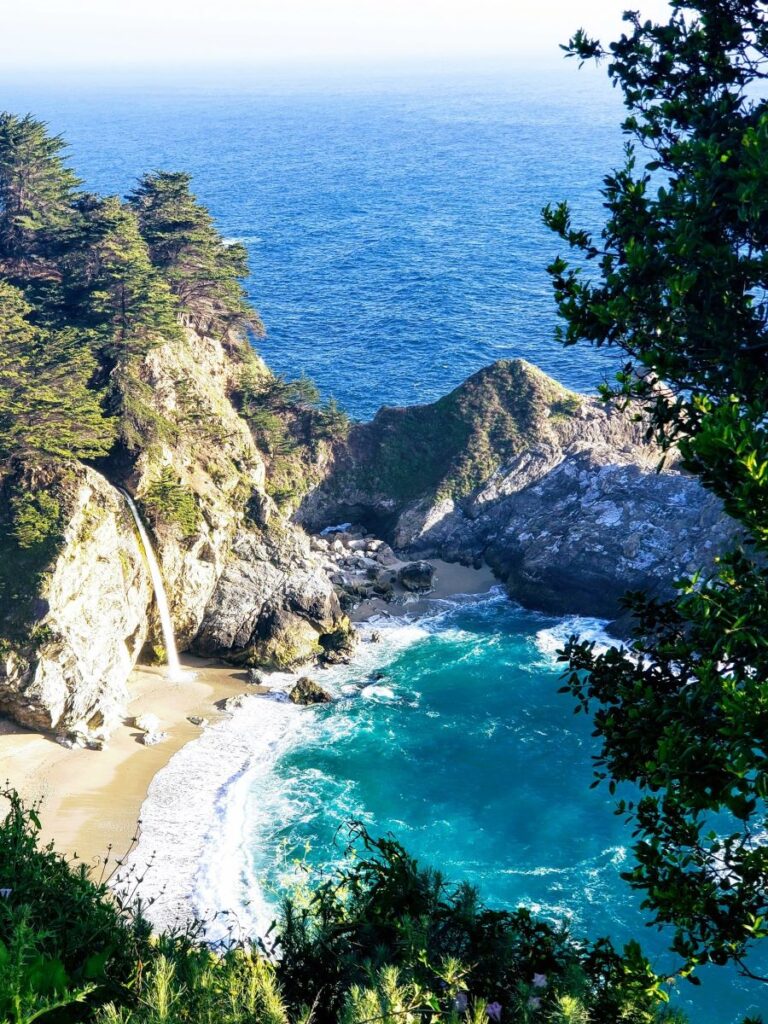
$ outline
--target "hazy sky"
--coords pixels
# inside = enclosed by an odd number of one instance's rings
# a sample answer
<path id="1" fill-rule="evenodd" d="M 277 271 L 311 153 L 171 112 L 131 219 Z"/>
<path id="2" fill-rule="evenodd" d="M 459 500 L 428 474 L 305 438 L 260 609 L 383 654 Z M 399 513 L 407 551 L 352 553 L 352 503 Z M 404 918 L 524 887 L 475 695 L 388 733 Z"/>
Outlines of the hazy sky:
<path id="1" fill-rule="evenodd" d="M 329 61 L 344 62 L 455 58 L 472 59 L 487 56 L 557 56 L 557 46 L 580 24 L 602 38 L 613 38 L 620 27 L 621 10 L 632 5 L 651 17 L 663 16 L 668 9 L 664 0 L 517 0 L 207 0 L 0 0 L 0 69 L 75 68 L 180 65 L 203 66 L 226 63 L 257 66 Z"/>

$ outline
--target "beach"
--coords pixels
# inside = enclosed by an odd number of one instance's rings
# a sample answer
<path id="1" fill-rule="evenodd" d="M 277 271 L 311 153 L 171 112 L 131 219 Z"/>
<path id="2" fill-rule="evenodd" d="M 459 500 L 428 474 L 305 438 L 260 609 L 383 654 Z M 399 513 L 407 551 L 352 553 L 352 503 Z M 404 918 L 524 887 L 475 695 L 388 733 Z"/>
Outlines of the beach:
<path id="1" fill-rule="evenodd" d="M 0 719 L 0 778 L 18 791 L 27 802 L 41 800 L 42 838 L 54 841 L 57 851 L 88 863 L 97 878 L 101 873 L 103 861 L 111 847 L 114 856 L 120 856 L 129 848 L 139 828 L 141 807 L 153 778 L 183 746 L 201 735 L 201 728 L 187 721 L 189 717 L 201 716 L 213 724 L 227 714 L 216 704 L 237 694 L 258 692 L 258 688 L 247 685 L 244 671 L 222 663 L 184 655 L 181 662 L 195 677 L 176 683 L 166 679 L 164 667 L 137 666 L 128 682 L 130 698 L 122 724 L 115 730 L 105 750 L 68 749 L 53 739 Z M 437 572 L 434 590 L 425 598 L 400 595 L 395 603 L 376 602 L 358 608 L 354 617 L 358 622 L 376 615 L 422 614 L 425 601 L 445 600 L 456 594 L 482 594 L 496 583 L 488 567 L 478 569 L 432 560 Z M 148 748 L 139 741 L 140 731 L 131 724 L 135 716 L 150 713 L 157 717 L 168 739 Z M 314 670 L 309 666 L 296 675 Z"/>

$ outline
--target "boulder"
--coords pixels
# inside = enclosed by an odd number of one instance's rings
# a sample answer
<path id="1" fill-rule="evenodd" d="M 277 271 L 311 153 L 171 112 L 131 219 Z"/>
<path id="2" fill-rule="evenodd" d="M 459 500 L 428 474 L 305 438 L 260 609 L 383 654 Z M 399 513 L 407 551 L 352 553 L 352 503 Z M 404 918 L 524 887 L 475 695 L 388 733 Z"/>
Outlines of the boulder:
<path id="1" fill-rule="evenodd" d="M 307 620 L 292 612 L 285 609 L 265 608 L 258 622 L 254 641 L 246 653 L 247 663 L 254 667 L 259 666 L 269 669 L 282 671 L 311 661 L 322 652 L 319 640 L 321 632 Z"/>
<path id="2" fill-rule="evenodd" d="M 434 566 L 429 561 L 415 561 L 402 566 L 397 573 L 397 582 L 407 590 L 414 592 L 423 592 L 432 589 L 435 572 Z"/>
<path id="3" fill-rule="evenodd" d="M 259 686 L 264 684 L 263 675 L 254 668 L 248 668 L 246 672 L 246 681 L 248 685 Z"/>
<path id="4" fill-rule="evenodd" d="M 333 700 L 332 695 L 322 687 L 314 680 L 309 677 L 302 677 L 296 683 L 288 694 L 290 700 L 295 704 L 305 706 L 328 703 Z"/>
<path id="5" fill-rule="evenodd" d="M 134 727 L 147 733 L 154 733 L 160 731 L 160 722 L 157 716 L 152 713 L 144 713 L 133 718 L 133 723 Z"/>
<path id="6" fill-rule="evenodd" d="M 328 665 L 349 663 L 354 653 L 357 640 L 355 631 L 347 619 L 336 630 L 320 637 L 322 652 L 320 659 L 323 663 Z"/>
<path id="7" fill-rule="evenodd" d="M 138 740 L 145 746 L 152 746 L 167 740 L 169 735 L 167 732 L 161 731 L 155 731 L 151 732 L 144 732 Z"/>

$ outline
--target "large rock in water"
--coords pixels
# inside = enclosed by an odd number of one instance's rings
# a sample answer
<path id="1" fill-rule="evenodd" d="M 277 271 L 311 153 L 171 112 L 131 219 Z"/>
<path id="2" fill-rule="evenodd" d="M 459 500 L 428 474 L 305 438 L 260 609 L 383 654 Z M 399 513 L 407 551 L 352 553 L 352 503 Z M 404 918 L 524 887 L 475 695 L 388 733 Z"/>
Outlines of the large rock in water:
<path id="1" fill-rule="evenodd" d="M 677 575 L 709 565 L 734 535 L 735 525 L 724 514 L 718 501 L 694 478 L 680 471 L 673 456 L 659 473 L 660 451 L 646 442 L 643 424 L 595 399 L 570 392 L 523 360 L 501 361 L 477 373 L 448 396 L 428 406 L 381 410 L 371 423 L 354 425 L 347 444 L 338 447 L 326 480 L 306 498 L 298 516 L 313 530 L 328 522 L 354 520 L 379 530 L 407 557 L 439 557 L 450 561 L 486 559 L 506 584 L 511 595 L 528 606 L 546 611 L 613 617 L 619 613 L 619 597 L 627 591 L 641 589 L 667 596 Z"/>
<path id="2" fill-rule="evenodd" d="M 331 694 L 322 687 L 314 680 L 308 677 L 301 677 L 290 691 L 288 695 L 290 700 L 296 704 L 307 706 L 315 704 L 331 703 L 333 699 Z"/>

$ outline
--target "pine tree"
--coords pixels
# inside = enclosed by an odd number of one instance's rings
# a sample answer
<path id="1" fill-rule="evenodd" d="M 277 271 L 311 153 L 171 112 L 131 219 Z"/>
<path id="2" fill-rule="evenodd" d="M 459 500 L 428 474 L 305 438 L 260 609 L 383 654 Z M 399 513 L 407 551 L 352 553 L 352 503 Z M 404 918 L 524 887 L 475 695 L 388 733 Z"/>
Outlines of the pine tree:
<path id="1" fill-rule="evenodd" d="M 152 261 L 169 284 L 178 302 L 179 311 L 184 321 L 200 330 L 223 334 L 251 331 L 257 334 L 264 333 L 261 321 L 248 304 L 241 282 L 248 274 L 247 253 L 243 245 L 225 243 L 215 226 L 210 215 L 190 191 L 189 174 L 162 172 L 144 176 L 127 200 L 138 216 L 141 232 L 149 247 Z"/>
<path id="2" fill-rule="evenodd" d="M 0 461 L 34 461 L 40 458 L 65 459 L 91 459 L 105 454 L 110 450 L 114 436 L 113 424 L 103 414 L 98 393 L 89 389 L 89 383 L 98 364 L 82 333 L 72 329 L 50 331 L 34 326 L 29 320 L 30 307 L 19 289 L 0 280 Z"/>
<path id="3" fill-rule="evenodd" d="M 28 115 L 22 118 L 4 112 L 0 117 L 0 267 L 6 274 L 43 273 L 72 225 L 74 217 L 72 206 L 79 180 L 64 164 L 61 154 L 66 145 L 61 137 L 48 135 L 45 124 Z"/>
<path id="4" fill-rule="evenodd" d="M 147 247 L 140 233 L 136 215 L 115 196 L 102 199 L 86 195 L 78 205 L 82 226 L 77 248 L 67 259 L 67 306 L 72 317 L 100 334 L 102 351 L 114 358 L 144 352 L 159 340 L 177 337 L 179 329 L 173 298 L 168 285 L 152 265 Z"/>

